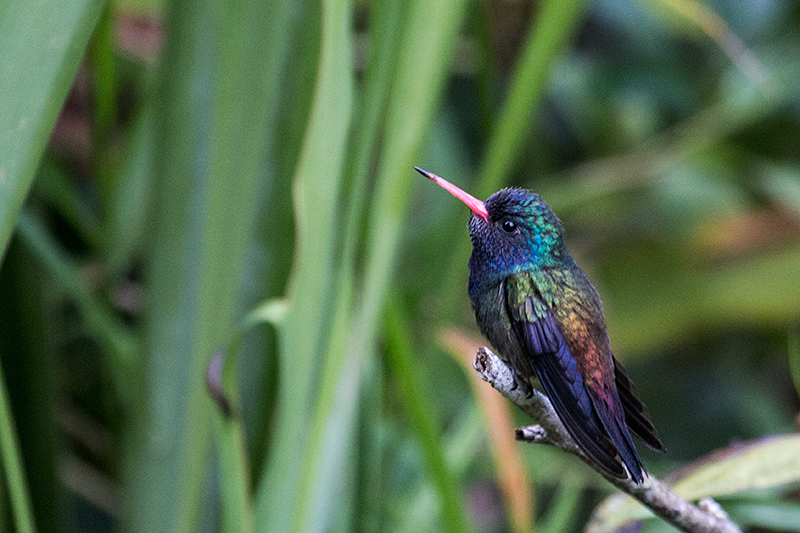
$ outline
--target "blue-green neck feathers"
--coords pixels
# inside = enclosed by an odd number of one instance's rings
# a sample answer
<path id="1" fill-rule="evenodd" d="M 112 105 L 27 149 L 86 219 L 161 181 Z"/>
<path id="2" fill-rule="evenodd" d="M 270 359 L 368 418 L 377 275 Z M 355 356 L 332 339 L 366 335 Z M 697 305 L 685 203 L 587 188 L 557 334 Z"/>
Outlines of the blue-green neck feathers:
<path id="1" fill-rule="evenodd" d="M 572 260 L 565 247 L 561 222 L 545 202 L 536 194 L 521 188 L 509 188 L 498 191 L 486 200 L 485 205 L 489 215 L 488 222 L 477 216 L 472 215 L 469 225 L 473 248 L 470 264 L 470 292 L 477 288 L 474 283 L 494 283 L 511 274 L 523 271 L 563 267 L 571 264 Z"/>

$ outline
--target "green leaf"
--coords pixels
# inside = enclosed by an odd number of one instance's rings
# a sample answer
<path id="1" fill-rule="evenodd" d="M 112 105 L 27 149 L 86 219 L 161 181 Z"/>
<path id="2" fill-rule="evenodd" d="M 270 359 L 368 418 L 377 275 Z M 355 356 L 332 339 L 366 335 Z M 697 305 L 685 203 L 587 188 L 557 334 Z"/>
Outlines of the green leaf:
<path id="1" fill-rule="evenodd" d="M 4 324 L 0 332 L 0 357 L 3 369 L 3 384 L 10 400 L 19 447 L 36 527 L 39 531 L 55 531 L 62 520 L 59 509 L 52 504 L 58 499 L 61 487 L 57 471 L 57 457 L 62 450 L 54 406 L 60 390 L 57 381 L 59 359 L 54 352 L 56 342 L 53 335 L 44 334 L 47 326 L 52 324 L 51 308 L 43 304 L 53 292 L 51 279 L 17 237 L 13 240 L 0 271 L 0 324 Z M 14 437 L 4 432 L 0 437 L 1 447 L 14 445 Z M 0 469 L 7 478 L 16 475 L 6 462 Z M 2 497 L 10 504 L 9 494 L 16 499 L 20 496 L 9 491 Z M 10 518 L 4 518 L 6 525 L 11 523 Z M 20 501 L 13 501 L 14 506 L 20 505 Z"/>
<path id="2" fill-rule="evenodd" d="M 656 347 L 674 345 L 701 330 L 727 325 L 761 325 L 766 323 L 791 324 L 800 310 L 800 301 L 785 288 L 794 281 L 793 273 L 800 269 L 800 246 L 789 245 L 782 248 L 734 261 L 724 265 L 691 263 L 672 248 L 654 250 L 647 246 L 629 248 L 607 259 L 604 297 L 607 321 L 614 348 L 621 353 L 637 354 Z M 641 298 L 641 294 L 648 294 L 649 298 Z"/>
<path id="3" fill-rule="evenodd" d="M 545 0 L 541 5 L 517 65 L 512 82 L 495 130 L 492 135 L 485 159 L 482 165 L 480 178 L 475 192 L 478 197 L 486 197 L 499 189 L 516 162 L 533 123 L 533 113 L 543 98 L 553 64 L 568 42 L 579 21 L 581 12 L 586 2 L 582 0 Z"/>
<path id="4" fill-rule="evenodd" d="M 671 483 L 671 488 L 680 496 L 693 502 L 707 497 L 718 498 L 755 490 L 780 487 L 800 481 L 800 434 L 790 434 L 757 440 L 747 444 L 735 445 L 711 454 L 679 473 L 680 479 Z M 601 531 L 613 531 L 630 521 L 651 517 L 652 513 L 628 495 L 618 494 L 604 500 L 596 510 L 594 522 L 603 524 Z"/>
<path id="5" fill-rule="evenodd" d="M 55 209 L 71 226 L 90 247 L 98 246 L 101 242 L 100 228 L 98 218 L 88 203 L 82 198 L 78 191 L 73 185 L 71 178 L 55 161 L 53 157 L 44 157 L 40 164 L 35 189 L 40 198 Z"/>
<path id="6" fill-rule="evenodd" d="M 154 184 L 145 285 L 146 300 L 144 364 L 136 384 L 142 392 L 126 457 L 127 506 L 126 526 L 132 531 L 197 531 L 204 506 L 201 502 L 209 467 L 212 405 L 205 386 L 206 370 L 213 352 L 232 338 L 246 246 L 255 222 L 258 182 L 264 175 L 264 163 L 272 143 L 290 11 L 286 2 L 245 0 L 224 3 L 202 0 L 176 1 L 170 6 L 156 112 L 157 125 Z"/>
<path id="7" fill-rule="evenodd" d="M 564 533 L 568 531 L 574 530 L 574 523 L 579 515 L 580 504 L 582 503 L 584 494 L 581 485 L 575 485 L 572 479 L 567 478 L 562 480 L 558 486 L 558 490 L 548 507 L 546 514 L 537 526 L 538 530 L 544 533 Z"/>
<path id="8" fill-rule="evenodd" d="M 9 490 L 9 498 L 13 513 L 15 527 L 18 533 L 36 533 L 28 490 L 24 464 L 23 464 L 13 418 L 2 369 L 0 367 L 0 458 Z"/>
<path id="9" fill-rule="evenodd" d="M 472 529 L 467 519 L 461 491 L 452 472 L 445 459 L 441 444 L 441 431 L 435 418 L 433 405 L 424 388 L 424 379 L 417 370 L 410 338 L 410 332 L 395 302 L 387 311 L 387 359 L 398 386 L 403 406 L 420 443 L 428 471 L 437 490 L 440 502 L 442 515 L 441 523 L 446 530 L 452 532 L 464 532 Z"/>
<path id="10" fill-rule="evenodd" d="M 0 259 L 2 259 L 21 208 L 30 187 L 52 129 L 101 12 L 103 2 L 99 0 L 5 0 L 0 6 L 0 93 L 3 101 L 0 107 Z"/>
<path id="11" fill-rule="evenodd" d="M 129 378 L 133 369 L 137 347 L 136 339 L 128 327 L 124 325 L 102 299 L 91 291 L 75 263 L 47 231 L 39 219 L 26 209 L 19 217 L 17 229 L 20 238 L 32 253 L 51 274 L 60 286 L 76 305 L 83 319 L 98 338 L 110 359 L 110 365 L 117 391 L 124 401 L 132 401 L 136 398 L 135 393 Z"/>
<path id="12" fill-rule="evenodd" d="M 251 471 L 245 443 L 245 428 L 241 410 L 236 372 L 239 368 L 238 355 L 241 343 L 247 332 L 257 325 L 268 324 L 277 327 L 282 323 L 288 308 L 284 300 L 271 299 L 260 304 L 248 313 L 238 327 L 234 336 L 226 349 L 221 349 L 216 353 L 209 369 L 208 379 L 209 387 L 221 387 L 222 398 L 215 397 L 220 407 L 215 425 L 219 457 L 221 494 L 223 517 L 223 530 L 230 533 L 248 533 L 253 531 L 253 512 L 251 493 Z M 213 379 L 220 382 L 211 384 Z"/>
<path id="13" fill-rule="evenodd" d="M 255 521 L 257 531 L 288 531 L 292 524 L 305 524 L 308 516 L 302 512 L 303 459 L 307 445 L 308 420 L 312 419 L 312 409 L 328 325 L 330 303 L 336 287 L 332 279 L 334 244 L 337 240 L 336 223 L 345 150 L 352 115 L 353 87 L 350 25 L 351 3 L 341 0 L 327 0 L 322 3 L 322 34 L 319 65 L 311 112 L 294 178 L 293 189 L 297 235 L 293 273 L 288 294 L 289 309 L 280 332 L 281 361 L 278 409 L 273 448 L 256 498 Z"/>
<path id="14" fill-rule="evenodd" d="M 765 165 L 761 182 L 763 190 L 774 202 L 794 211 L 796 213 L 800 213 L 800 171 L 796 168 L 786 166 L 770 165 Z"/>
<path id="15" fill-rule="evenodd" d="M 281 480 L 261 487 L 273 501 L 262 515 L 276 531 L 286 527 L 282 517 L 293 511 L 294 491 L 299 491 L 293 525 L 296 530 L 322 527 L 332 519 L 329 510 L 344 507 L 343 498 L 333 499 L 332 494 L 350 494 L 353 468 L 348 468 L 355 429 L 358 381 L 376 338 L 381 309 L 395 261 L 402 224 L 414 177 L 411 166 L 441 93 L 465 6 L 463 0 L 433 3 L 418 1 L 409 4 L 396 70 L 391 70 L 393 50 L 384 43 L 376 49 L 386 53 L 388 61 L 370 74 L 363 132 L 354 133 L 359 145 L 348 171 L 355 169 L 346 235 L 336 235 L 332 230 L 330 210 L 343 201 L 340 191 L 332 188 L 340 178 L 342 160 L 334 159 L 346 134 L 340 130 L 350 117 L 341 117 L 350 96 L 340 88 L 346 68 L 337 69 L 335 76 L 328 72 L 334 54 L 327 49 L 340 46 L 341 34 L 326 31 L 336 4 L 322 3 L 322 53 L 315 100 L 295 181 L 295 199 L 299 249 L 296 253 L 289 314 L 281 337 L 287 375 L 280 380 L 285 387 L 276 445 L 267 474 Z M 363 220 L 362 179 L 375 139 L 362 136 L 377 135 L 377 113 L 387 92 L 390 96 L 387 112 L 384 149 L 370 216 L 365 283 L 359 307 L 353 308 L 353 277 L 356 271 L 348 265 L 361 225 L 349 222 Z M 330 263 L 332 239 L 341 239 L 345 242 L 344 269 Z M 308 414 L 313 413 L 312 438 L 306 437 Z M 292 459 L 305 445 L 309 447 L 303 460 Z M 301 467 L 305 470 L 297 488 L 295 470 Z M 340 284 L 337 292 L 331 292 L 331 278 Z M 347 518 L 342 524 L 329 526 L 347 530 Z M 325 451 L 331 449 L 339 451 L 335 456 Z M 316 407 L 308 402 L 316 395 Z M 319 378 L 318 389 L 310 387 Z"/>
<path id="16" fill-rule="evenodd" d="M 241 415 L 236 375 L 238 354 L 244 335 L 257 325 L 268 324 L 278 328 L 283 321 L 288 309 L 286 301 L 277 299 L 270 299 L 260 304 L 248 313 L 237 329 L 236 333 L 226 350 L 217 352 L 209 370 L 209 384 L 215 364 L 224 365 L 221 370 L 222 378 L 220 384 L 225 398 L 227 413 L 221 408 L 217 417 L 216 431 L 220 464 L 221 494 L 223 513 L 223 530 L 232 533 L 247 533 L 253 531 L 253 511 L 250 492 L 251 488 L 250 461 L 246 454 L 244 421 Z"/>
<path id="17" fill-rule="evenodd" d="M 714 454 L 701 461 L 686 475 L 679 481 L 673 484 L 673 489 L 682 497 L 692 500 L 698 500 L 708 496 L 715 497 L 731 495 L 742 491 L 781 486 L 800 481 L 800 435 L 791 434 L 767 438 L 743 445 L 736 445 Z"/>
<path id="18" fill-rule="evenodd" d="M 135 255 L 143 252 L 150 209 L 151 193 L 155 179 L 154 170 L 155 144 L 157 120 L 153 98 L 145 100 L 143 107 L 133 122 L 129 131 L 124 154 L 116 176 L 117 186 L 113 188 L 113 195 L 110 199 L 110 209 L 105 218 L 104 231 L 104 240 L 107 263 L 112 279 L 121 275 L 124 268 L 129 268 Z"/>
<path id="19" fill-rule="evenodd" d="M 789 330 L 789 344 L 788 348 L 789 356 L 789 365 L 796 392 L 800 395 L 800 333 L 795 330 Z"/>
<path id="20" fill-rule="evenodd" d="M 414 184 L 420 183 L 419 176 L 411 167 L 417 164 L 423 137 L 431 123 L 439 101 L 467 5 L 463 0 L 452 0 L 445 2 L 432 2 L 420 0 L 411 3 L 404 38 L 392 87 L 392 94 L 387 111 L 385 140 L 368 227 L 367 269 L 364 282 L 365 300 L 360 310 L 360 327 L 369 332 L 374 332 L 397 258 L 399 239 Z"/>
<path id="21" fill-rule="evenodd" d="M 800 521 L 800 505 L 793 503 L 773 502 L 775 503 L 746 503 L 734 505 L 729 511 L 732 518 L 740 524 L 775 531 L 797 532 Z"/>

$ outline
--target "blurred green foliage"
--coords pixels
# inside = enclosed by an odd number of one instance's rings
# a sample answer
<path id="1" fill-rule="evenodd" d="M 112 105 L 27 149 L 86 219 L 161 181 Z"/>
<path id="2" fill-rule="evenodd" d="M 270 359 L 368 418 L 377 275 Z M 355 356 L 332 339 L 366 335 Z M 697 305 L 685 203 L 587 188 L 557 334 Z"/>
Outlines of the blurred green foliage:
<path id="1" fill-rule="evenodd" d="M 800 302 L 800 9 L 790 0 L 595 0 L 447 0 L 367 1 L 55 0 L 5 0 L 0 8 L 0 456 L 0 528 L 15 531 L 520 531 L 509 519 L 484 424 L 464 369 L 438 345 L 442 329 L 476 330 L 465 290 L 469 244 L 464 207 L 414 173 L 412 164 L 428 168 L 482 197 L 507 184 L 540 191 L 564 221 L 569 246 L 604 298 L 612 345 L 638 386 L 670 453 L 643 453 L 649 471 L 664 476 L 730 443 L 797 430 Z M 712 492 L 740 524 L 775 531 L 800 531 L 797 476 L 767 477 L 776 454 L 754 453 L 737 462 L 710 463 L 720 486 L 693 488 L 695 496 Z M 611 488 L 585 466 L 555 450 L 524 446 L 525 469 L 536 491 L 537 530 L 579 531 Z M 227 354 L 221 384 L 232 404 L 233 417 L 225 418 L 206 389 L 207 369 L 217 351 Z M 723 481 L 745 470 L 762 475 L 760 487 Z M 647 532 L 668 527 L 649 519 Z"/>

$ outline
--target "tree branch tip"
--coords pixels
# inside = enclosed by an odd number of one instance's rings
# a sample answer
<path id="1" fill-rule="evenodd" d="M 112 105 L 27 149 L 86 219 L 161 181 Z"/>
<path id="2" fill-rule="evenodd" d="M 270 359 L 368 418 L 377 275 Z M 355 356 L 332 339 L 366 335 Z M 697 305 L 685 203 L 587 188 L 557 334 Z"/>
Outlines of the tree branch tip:
<path id="1" fill-rule="evenodd" d="M 516 428 L 515 435 L 516 440 L 531 443 L 539 443 L 548 440 L 548 432 L 541 426 L 537 424 L 536 425 L 526 426 Z"/>
<path id="2" fill-rule="evenodd" d="M 485 381 L 487 379 L 483 376 L 489 373 L 491 368 L 491 363 L 490 356 L 488 350 L 485 346 L 481 346 L 478 351 L 474 360 L 473 365 L 474 368 Z"/>
<path id="3" fill-rule="evenodd" d="M 710 497 L 707 497 L 700 500 L 697 505 L 702 510 L 721 521 L 730 521 L 730 517 L 728 515 L 720 505 L 720 504 Z"/>

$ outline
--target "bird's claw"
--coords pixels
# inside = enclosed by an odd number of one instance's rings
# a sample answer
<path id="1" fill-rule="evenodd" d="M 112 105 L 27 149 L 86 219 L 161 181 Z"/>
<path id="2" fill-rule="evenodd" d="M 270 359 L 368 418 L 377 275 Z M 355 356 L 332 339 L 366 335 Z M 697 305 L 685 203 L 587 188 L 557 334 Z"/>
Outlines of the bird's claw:
<path id="1" fill-rule="evenodd" d="M 534 393 L 533 387 L 529 385 L 529 383 L 525 382 L 525 396 L 527 400 L 529 400 L 533 397 Z"/>
<path id="2" fill-rule="evenodd" d="M 513 367 L 508 367 L 511 371 L 512 377 L 512 385 L 510 390 L 517 390 L 517 388 L 522 388 L 526 399 L 530 399 L 533 395 L 533 388 L 527 380 L 519 378 L 516 371 Z"/>

